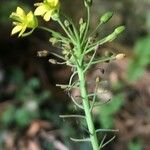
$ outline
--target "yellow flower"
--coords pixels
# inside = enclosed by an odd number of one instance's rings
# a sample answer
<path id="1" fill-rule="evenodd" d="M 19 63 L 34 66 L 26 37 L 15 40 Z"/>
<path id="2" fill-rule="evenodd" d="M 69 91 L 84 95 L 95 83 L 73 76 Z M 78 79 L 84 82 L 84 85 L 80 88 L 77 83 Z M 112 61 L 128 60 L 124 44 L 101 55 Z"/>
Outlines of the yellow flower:
<path id="1" fill-rule="evenodd" d="M 45 21 L 49 21 L 51 17 L 52 17 L 56 14 L 58 13 L 59 7 L 59 3 L 60 5 L 59 0 L 44 0 L 44 2 L 42 3 L 37 3 L 34 5 L 38 7 L 36 8 L 34 14 L 37 16 L 42 16 Z"/>
<path id="2" fill-rule="evenodd" d="M 13 35 L 19 32 L 21 33 L 19 33 L 19 37 L 22 36 L 26 36 L 32 33 L 33 31 L 38 25 L 37 19 L 31 11 L 27 14 L 25 12 L 22 8 L 18 7 L 17 6 L 16 12 L 12 12 L 12 15 L 11 13 L 10 18 L 14 20 L 13 25 L 15 25 L 15 26 L 12 30 L 11 35 Z M 25 32 L 27 28 L 31 29 L 31 30 L 25 33 Z"/>

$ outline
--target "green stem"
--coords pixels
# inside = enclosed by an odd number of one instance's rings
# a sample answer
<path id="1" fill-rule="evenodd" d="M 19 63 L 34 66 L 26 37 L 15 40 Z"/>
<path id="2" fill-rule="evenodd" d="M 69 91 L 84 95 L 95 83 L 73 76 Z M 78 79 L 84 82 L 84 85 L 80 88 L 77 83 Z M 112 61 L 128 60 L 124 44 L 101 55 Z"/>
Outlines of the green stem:
<path id="1" fill-rule="evenodd" d="M 85 41 L 88 31 L 90 24 L 90 7 L 87 7 L 87 23 L 85 31 L 81 40 L 82 40 L 81 46 L 82 45 L 83 45 Z"/>
<path id="2" fill-rule="evenodd" d="M 103 45 L 103 44 L 107 42 L 111 42 L 116 38 L 116 34 L 114 32 L 112 33 L 106 37 L 100 40 L 99 40 L 96 42 L 92 44 L 91 44 L 89 48 L 87 48 L 86 54 L 90 52 L 97 46 Z"/>
<path id="3" fill-rule="evenodd" d="M 73 44 L 76 44 L 76 42 L 70 34 L 64 25 L 61 21 L 62 20 L 58 20 L 58 22 L 67 35 L 71 40 Z"/>
<path id="4" fill-rule="evenodd" d="M 56 34 L 60 39 L 65 39 L 67 38 L 63 36 L 57 32 L 53 30 L 46 27 L 40 26 L 38 28 L 46 31 L 52 34 Z"/>
<path id="5" fill-rule="evenodd" d="M 62 14 L 71 24 L 73 28 L 74 33 L 76 37 L 76 39 L 79 43 L 80 41 L 80 39 L 78 31 L 71 18 L 70 19 L 67 15 L 63 14 Z"/>
<path id="6" fill-rule="evenodd" d="M 85 76 L 83 68 L 78 66 L 77 71 L 78 69 L 78 74 L 80 83 L 81 97 L 82 97 L 83 105 L 85 113 L 86 120 L 89 132 L 90 132 L 90 138 L 93 149 L 94 150 L 99 150 L 99 146 L 97 137 L 95 128 L 94 126 L 92 112 L 90 110 L 90 104 L 88 99 L 88 95 L 86 85 Z"/>
<path id="7" fill-rule="evenodd" d="M 95 33 L 96 35 L 96 33 L 101 25 L 102 25 L 101 21 L 97 26 L 89 35 L 89 37 L 92 37 Z"/>

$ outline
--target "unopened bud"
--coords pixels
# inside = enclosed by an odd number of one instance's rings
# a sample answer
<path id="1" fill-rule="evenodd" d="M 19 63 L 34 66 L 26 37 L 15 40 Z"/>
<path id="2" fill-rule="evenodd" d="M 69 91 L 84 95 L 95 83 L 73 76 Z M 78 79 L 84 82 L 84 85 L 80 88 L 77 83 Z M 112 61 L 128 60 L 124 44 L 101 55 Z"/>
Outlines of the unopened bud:
<path id="1" fill-rule="evenodd" d="M 125 56 L 125 54 L 121 53 L 119 54 L 117 54 L 115 58 L 117 59 L 115 60 L 119 60 L 124 58 Z"/>
<path id="2" fill-rule="evenodd" d="M 59 18 L 59 13 L 57 9 L 56 12 L 50 17 L 55 21 L 57 21 Z"/>
<path id="3" fill-rule="evenodd" d="M 100 81 L 100 77 L 96 77 L 96 83 L 99 83 Z"/>
<path id="4" fill-rule="evenodd" d="M 67 20 L 65 20 L 64 23 L 66 27 L 69 27 L 70 25 L 69 21 Z"/>
<path id="5" fill-rule="evenodd" d="M 46 50 L 41 50 L 43 51 L 38 51 L 37 54 L 38 57 L 44 57 L 48 56 L 49 52 Z"/>
<path id="6" fill-rule="evenodd" d="M 106 23 L 112 18 L 113 14 L 113 12 L 107 12 L 103 15 L 102 16 L 100 19 L 101 24 L 102 23 Z"/>
<path id="7" fill-rule="evenodd" d="M 53 64 L 57 64 L 57 61 L 54 59 L 49 59 L 49 61 L 48 59 L 49 63 Z"/>
<path id="8" fill-rule="evenodd" d="M 51 45 L 53 45 L 57 43 L 58 42 L 57 38 L 53 37 L 48 40 L 53 44 Z"/>
<path id="9" fill-rule="evenodd" d="M 114 31 L 116 35 L 117 33 L 117 35 L 122 33 L 123 31 L 124 33 L 125 27 L 124 26 L 121 26 L 117 27 Z"/>
<path id="10" fill-rule="evenodd" d="M 80 25 L 83 24 L 84 20 L 83 22 L 83 18 L 80 18 L 79 23 Z"/>
<path id="11" fill-rule="evenodd" d="M 85 5 L 86 7 L 90 7 L 92 4 L 93 0 L 84 0 Z"/>
<path id="12" fill-rule="evenodd" d="M 63 55 L 67 55 L 68 53 L 68 52 L 65 48 L 62 52 Z"/>

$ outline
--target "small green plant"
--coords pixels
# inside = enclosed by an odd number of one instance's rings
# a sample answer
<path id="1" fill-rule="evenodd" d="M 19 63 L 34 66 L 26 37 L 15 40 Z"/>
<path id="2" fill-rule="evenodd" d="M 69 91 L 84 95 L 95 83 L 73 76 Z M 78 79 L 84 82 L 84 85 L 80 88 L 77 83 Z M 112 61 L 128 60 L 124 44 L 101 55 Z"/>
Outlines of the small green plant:
<path id="1" fill-rule="evenodd" d="M 86 76 L 89 69 L 94 65 L 101 63 L 123 58 L 125 54 L 114 54 L 110 56 L 106 56 L 99 58 L 96 57 L 96 53 L 100 46 L 115 39 L 124 31 L 125 27 L 121 26 L 117 27 L 111 34 L 101 39 L 94 38 L 99 28 L 109 21 L 114 14 L 111 12 L 107 12 L 98 20 L 98 24 L 94 31 L 90 31 L 90 20 L 91 20 L 90 16 L 92 4 L 92 0 L 83 0 L 86 9 L 87 15 L 86 19 L 81 18 L 77 27 L 72 20 L 61 12 L 60 7 L 60 0 L 44 0 L 43 2 L 35 4 L 36 8 L 34 12 L 30 11 L 27 15 L 26 13 L 22 8 L 18 7 L 17 8 L 16 12 L 13 12 L 10 17 L 15 21 L 13 23 L 15 26 L 12 31 L 12 35 L 19 33 L 19 37 L 23 37 L 29 35 L 37 28 L 45 30 L 51 34 L 50 42 L 55 46 L 57 46 L 62 50 L 61 55 L 56 53 L 52 53 L 47 51 L 39 51 L 37 56 L 46 56 L 50 53 L 62 60 L 61 63 L 53 59 L 49 59 L 49 62 L 53 64 L 63 64 L 69 66 L 72 70 L 72 74 L 70 78 L 69 84 L 66 85 L 56 84 L 69 92 L 71 89 L 76 88 L 80 90 L 80 94 L 78 97 L 74 97 L 70 94 L 71 99 L 78 109 L 82 110 L 85 115 L 80 115 L 76 114 L 70 115 L 60 115 L 61 118 L 75 118 L 82 119 L 86 121 L 87 129 L 89 137 L 80 139 L 71 138 L 72 141 L 79 142 L 91 142 L 93 150 L 99 150 L 101 149 L 112 140 L 112 139 L 104 143 L 104 141 L 100 142 L 98 139 L 98 132 L 102 131 L 102 129 L 95 129 L 94 123 L 93 112 L 93 108 L 98 105 L 98 102 L 96 101 L 98 85 L 101 82 L 99 77 L 96 78 L 95 85 L 95 89 L 92 93 L 88 93 Z M 37 20 L 37 16 L 42 16 L 45 21 L 49 21 L 52 20 L 58 23 L 63 30 L 65 34 L 58 32 L 46 27 L 40 26 Z M 77 76 L 78 80 L 74 82 L 74 77 Z M 81 103 L 78 102 L 76 98 L 81 99 Z"/>
<path id="2" fill-rule="evenodd" d="M 26 81 L 25 81 L 23 72 L 22 71 L 18 69 L 15 69 L 9 73 L 11 74 L 10 82 L 12 82 L 19 87 L 14 94 L 14 103 L 10 103 L 6 108 L 6 109 L 2 114 L 0 121 L 1 125 L 1 127 L 6 129 L 13 125 L 16 127 L 14 128 L 22 129 L 26 128 L 31 122 L 32 120 L 40 118 L 41 114 L 40 109 L 40 105 L 44 103 L 44 101 L 50 98 L 50 92 L 46 91 L 36 92 L 40 87 L 40 82 L 38 78 L 31 78 L 30 80 Z M 13 118 L 12 116 L 13 113 Z"/>

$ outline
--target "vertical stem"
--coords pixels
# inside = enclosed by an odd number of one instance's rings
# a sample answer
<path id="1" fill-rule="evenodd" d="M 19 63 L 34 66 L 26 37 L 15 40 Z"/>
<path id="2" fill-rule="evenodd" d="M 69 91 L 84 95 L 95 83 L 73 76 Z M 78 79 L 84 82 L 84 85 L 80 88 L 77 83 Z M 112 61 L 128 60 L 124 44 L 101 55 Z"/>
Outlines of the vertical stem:
<path id="1" fill-rule="evenodd" d="M 86 120 L 89 132 L 90 132 L 90 136 L 91 142 L 93 149 L 94 150 L 99 150 L 99 146 L 97 137 L 93 121 L 93 117 L 91 112 L 90 110 L 90 106 L 88 98 L 87 94 L 88 95 L 86 86 L 85 75 L 83 70 L 81 66 L 80 68 L 78 65 L 78 73 L 80 84 L 81 95 L 83 103 L 84 110 L 85 112 Z"/>
<path id="2" fill-rule="evenodd" d="M 82 42 L 81 45 L 83 45 L 86 37 L 87 36 L 88 28 L 89 30 L 90 20 L 90 7 L 87 7 L 87 23 L 86 21 L 87 25 L 86 23 L 86 28 L 84 33 L 82 39 L 81 38 Z"/>

